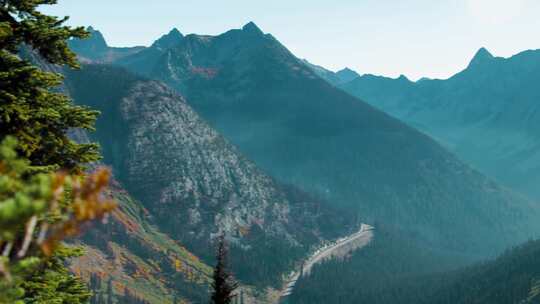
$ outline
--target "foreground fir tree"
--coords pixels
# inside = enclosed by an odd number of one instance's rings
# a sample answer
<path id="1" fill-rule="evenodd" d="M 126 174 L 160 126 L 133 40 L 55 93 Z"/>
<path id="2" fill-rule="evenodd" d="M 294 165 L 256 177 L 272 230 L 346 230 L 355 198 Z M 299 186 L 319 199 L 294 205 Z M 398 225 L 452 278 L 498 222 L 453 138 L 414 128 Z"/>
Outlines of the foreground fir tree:
<path id="1" fill-rule="evenodd" d="M 81 106 L 75 106 L 67 96 L 51 91 L 63 81 L 61 75 L 45 72 L 18 56 L 21 47 L 25 46 L 38 53 L 47 62 L 58 65 L 67 65 L 74 68 L 78 67 L 75 56 L 67 46 L 67 39 L 74 37 L 83 38 L 87 34 L 83 28 L 72 29 L 62 25 L 66 19 L 59 20 L 55 17 L 45 15 L 37 11 L 37 6 L 45 4 L 53 4 L 57 1 L 45 0 L 1 0 L 0 5 L 0 98 L 1 102 L 0 113 L 0 138 L 10 135 L 15 136 L 19 142 L 18 150 L 22 155 L 30 160 L 33 166 L 41 166 L 75 170 L 79 169 L 86 163 L 99 159 L 97 144 L 77 144 L 68 138 L 66 132 L 71 128 L 80 128 L 92 130 L 98 113 Z"/>
<path id="2" fill-rule="evenodd" d="M 228 268 L 228 250 L 224 235 L 221 235 L 218 242 L 217 252 L 216 255 L 217 261 L 216 265 L 214 269 L 213 280 L 212 286 L 213 290 L 211 298 L 211 303 L 216 304 L 228 304 L 232 303 L 232 301 L 236 296 L 232 293 L 237 289 L 238 285 Z"/>
<path id="3" fill-rule="evenodd" d="M 100 217 L 110 211 L 115 205 L 102 194 L 108 183 L 108 171 L 100 170 L 89 176 L 83 175 L 87 164 L 99 158 L 97 144 L 78 144 L 68 138 L 67 131 L 74 128 L 92 130 L 98 113 L 87 108 L 74 105 L 68 97 L 53 91 L 63 80 L 60 75 L 44 71 L 19 56 L 23 48 L 40 56 L 44 61 L 54 65 L 77 68 L 76 56 L 67 48 L 67 40 L 73 37 L 82 38 L 87 35 L 83 28 L 72 28 L 62 25 L 66 20 L 43 14 L 38 11 L 38 6 L 55 4 L 56 0 L 0 0 L 0 234 L 0 303 L 86 303 L 91 295 L 83 282 L 68 271 L 64 262 L 67 258 L 80 254 L 79 250 L 64 245 L 60 242 L 67 237 L 74 236 L 83 223 Z"/>

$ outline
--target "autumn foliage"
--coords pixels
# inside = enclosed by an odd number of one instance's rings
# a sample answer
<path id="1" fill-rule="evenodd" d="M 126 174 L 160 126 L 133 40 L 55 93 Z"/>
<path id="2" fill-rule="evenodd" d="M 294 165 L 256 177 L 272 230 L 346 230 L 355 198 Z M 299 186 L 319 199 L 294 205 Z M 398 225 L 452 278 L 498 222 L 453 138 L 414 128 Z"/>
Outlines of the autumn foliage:
<path id="1" fill-rule="evenodd" d="M 69 175 L 64 172 L 44 173 L 32 174 L 29 162 L 23 158 L 18 158 L 15 148 L 18 142 L 13 138 L 8 136 L 2 143 L 0 147 L 0 250 L 1 254 L 0 263 L 0 286 L 7 290 L 10 285 L 15 286 L 24 278 L 26 274 L 30 273 L 40 265 L 41 259 L 53 256 L 58 245 L 61 241 L 69 237 L 76 236 L 85 223 L 103 217 L 115 207 L 115 203 L 104 194 L 109 182 L 109 171 L 105 169 L 100 169 L 90 175 Z M 0 302 L 7 302 L 8 295 L 0 291 Z M 14 291 L 21 295 L 22 291 Z"/>

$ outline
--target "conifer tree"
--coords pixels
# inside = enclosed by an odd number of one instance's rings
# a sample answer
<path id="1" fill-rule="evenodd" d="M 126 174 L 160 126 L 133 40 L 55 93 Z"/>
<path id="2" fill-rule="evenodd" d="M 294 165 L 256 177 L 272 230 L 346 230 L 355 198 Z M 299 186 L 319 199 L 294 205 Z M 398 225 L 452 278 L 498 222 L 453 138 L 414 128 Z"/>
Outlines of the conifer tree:
<path id="1" fill-rule="evenodd" d="M 19 303 L 15 301 L 23 296 L 26 303 L 82 303 L 91 295 L 80 280 L 68 272 L 63 262 L 66 258 L 82 254 L 80 250 L 64 246 L 59 242 L 64 238 L 76 235 L 80 226 L 86 222 L 102 216 L 114 207 L 114 203 L 100 194 L 108 183 L 108 172 L 102 170 L 85 177 L 69 176 L 64 173 L 43 173 L 33 174 L 28 160 L 17 156 L 15 149 L 17 142 L 13 137 L 7 137 L 0 145 L 0 303 Z"/>
<path id="2" fill-rule="evenodd" d="M 2 103 L 0 109 L 0 140 L 11 134 L 19 141 L 18 150 L 21 155 L 29 159 L 32 166 L 60 169 L 80 170 L 87 163 L 99 159 L 97 144 L 78 144 L 68 138 L 66 132 L 72 128 L 92 129 L 98 113 L 85 107 L 74 105 L 68 97 L 52 90 L 62 82 L 61 75 L 43 71 L 18 55 L 22 47 L 26 47 L 40 55 L 46 62 L 57 65 L 66 65 L 74 68 L 78 67 L 75 55 L 67 47 L 67 40 L 73 37 L 83 38 L 88 35 L 82 27 L 72 28 L 63 25 L 67 18 L 60 19 L 40 13 L 37 9 L 40 5 L 56 4 L 56 0 L 0 0 L 0 99 Z"/>
<path id="3" fill-rule="evenodd" d="M 211 303 L 216 304 L 230 304 L 235 297 L 233 293 L 238 286 L 237 282 L 234 279 L 228 268 L 228 250 L 224 235 L 219 237 L 216 255 L 217 262 L 214 269 L 212 286 L 213 290 L 211 298 Z"/>
<path id="4" fill-rule="evenodd" d="M 89 177 L 83 174 L 87 164 L 99 158 L 97 144 L 77 144 L 67 136 L 68 130 L 76 128 L 92 130 L 98 113 L 85 107 L 74 105 L 68 97 L 54 90 L 63 81 L 60 75 L 44 71 L 19 55 L 24 50 L 36 54 L 45 65 L 77 67 L 76 57 L 67 46 L 67 40 L 74 37 L 83 39 L 87 34 L 82 27 L 73 28 L 63 25 L 67 18 L 62 19 L 44 14 L 38 10 L 38 6 L 56 4 L 56 0 L 0 0 L 0 243 L 0 303 L 86 303 L 91 294 L 81 281 L 65 268 L 65 259 L 82 254 L 80 250 L 62 245 L 61 241 L 65 238 L 76 234 L 83 223 L 103 216 L 113 208 L 115 204 L 101 195 L 108 183 L 108 171 L 100 170 Z"/>

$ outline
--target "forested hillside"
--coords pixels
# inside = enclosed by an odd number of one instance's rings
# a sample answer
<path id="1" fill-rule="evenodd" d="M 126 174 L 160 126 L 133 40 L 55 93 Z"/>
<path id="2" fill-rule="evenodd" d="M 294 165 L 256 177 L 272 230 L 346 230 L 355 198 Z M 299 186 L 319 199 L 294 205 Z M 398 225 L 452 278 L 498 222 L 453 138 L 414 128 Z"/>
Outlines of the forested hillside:
<path id="1" fill-rule="evenodd" d="M 290 303 L 339 303 L 408 304 L 412 303 L 425 304 L 484 303 L 497 304 L 524 303 L 538 303 L 538 280 L 540 276 L 540 241 L 530 241 L 506 252 L 495 260 L 456 270 L 448 270 L 448 256 L 443 252 L 436 252 L 427 250 L 400 232 L 382 227 L 378 229 L 375 240 L 368 248 L 356 253 L 349 259 L 342 261 L 332 261 L 315 268 L 309 277 L 305 277 L 298 282 L 294 293 L 290 299 Z"/>

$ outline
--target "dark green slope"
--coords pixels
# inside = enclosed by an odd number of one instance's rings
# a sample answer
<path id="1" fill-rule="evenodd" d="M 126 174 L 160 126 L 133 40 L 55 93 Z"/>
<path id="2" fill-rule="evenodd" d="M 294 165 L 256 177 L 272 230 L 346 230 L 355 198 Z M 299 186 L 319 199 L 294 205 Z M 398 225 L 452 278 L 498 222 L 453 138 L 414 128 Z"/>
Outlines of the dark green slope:
<path id="1" fill-rule="evenodd" d="M 440 252 L 429 251 L 420 244 L 401 232 L 381 227 L 372 244 L 365 249 L 356 253 L 348 260 L 330 262 L 315 268 L 310 276 L 302 278 L 297 284 L 296 288 L 289 302 L 296 304 L 308 303 L 312 304 L 325 303 L 342 304 L 355 303 L 388 304 L 511 304 L 539 303 L 540 255 L 540 241 L 531 241 L 505 253 L 497 259 L 457 270 L 448 270 L 448 262 L 453 263 L 452 259 Z"/>
<path id="2" fill-rule="evenodd" d="M 155 59 L 152 67 L 144 66 L 145 73 L 137 63 L 139 54 L 123 58 L 117 63 L 152 78 L 162 80 L 184 94 L 191 106 L 215 128 L 264 170 L 280 180 L 293 184 L 334 204 L 355 213 L 368 222 L 379 220 L 408 229 L 427 241 L 437 245 L 478 254 L 493 253 L 530 235 L 539 224 L 534 219 L 536 212 L 525 199 L 517 197 L 468 167 L 428 137 L 327 83 L 293 55 L 273 37 L 250 23 L 240 30 L 233 30 L 218 36 L 188 35 L 177 45 Z"/>
<path id="3" fill-rule="evenodd" d="M 160 82 L 147 80 L 134 75 L 124 69 L 101 65 L 87 65 L 80 71 L 67 71 L 66 85 L 76 102 L 92 106 L 102 112 L 97 124 L 97 131 L 91 136 L 102 145 L 104 162 L 112 166 L 117 177 L 131 195 L 141 202 L 152 215 L 158 228 L 173 239 L 180 241 L 198 256 L 209 262 L 213 260 L 212 241 L 220 232 L 226 233 L 232 244 L 232 264 L 237 275 L 244 282 L 261 286 L 277 285 L 283 273 L 289 271 L 296 260 L 304 256 L 311 245 L 342 235 L 355 228 L 349 215 L 337 215 L 324 204 L 306 194 L 291 187 L 280 184 L 267 176 L 203 121 L 179 95 Z"/>
<path id="4" fill-rule="evenodd" d="M 535 198 L 540 198 L 539 186 L 540 180 L 540 139 L 538 131 L 540 127 L 540 87 L 538 83 L 540 76 L 540 51 L 526 51 L 507 59 L 492 56 L 486 49 L 480 49 L 467 68 L 463 71 L 446 80 L 426 80 L 417 82 L 403 81 L 373 76 L 363 76 L 341 86 L 346 91 L 367 101 L 377 107 L 431 135 L 462 158 L 501 182 Z"/>

